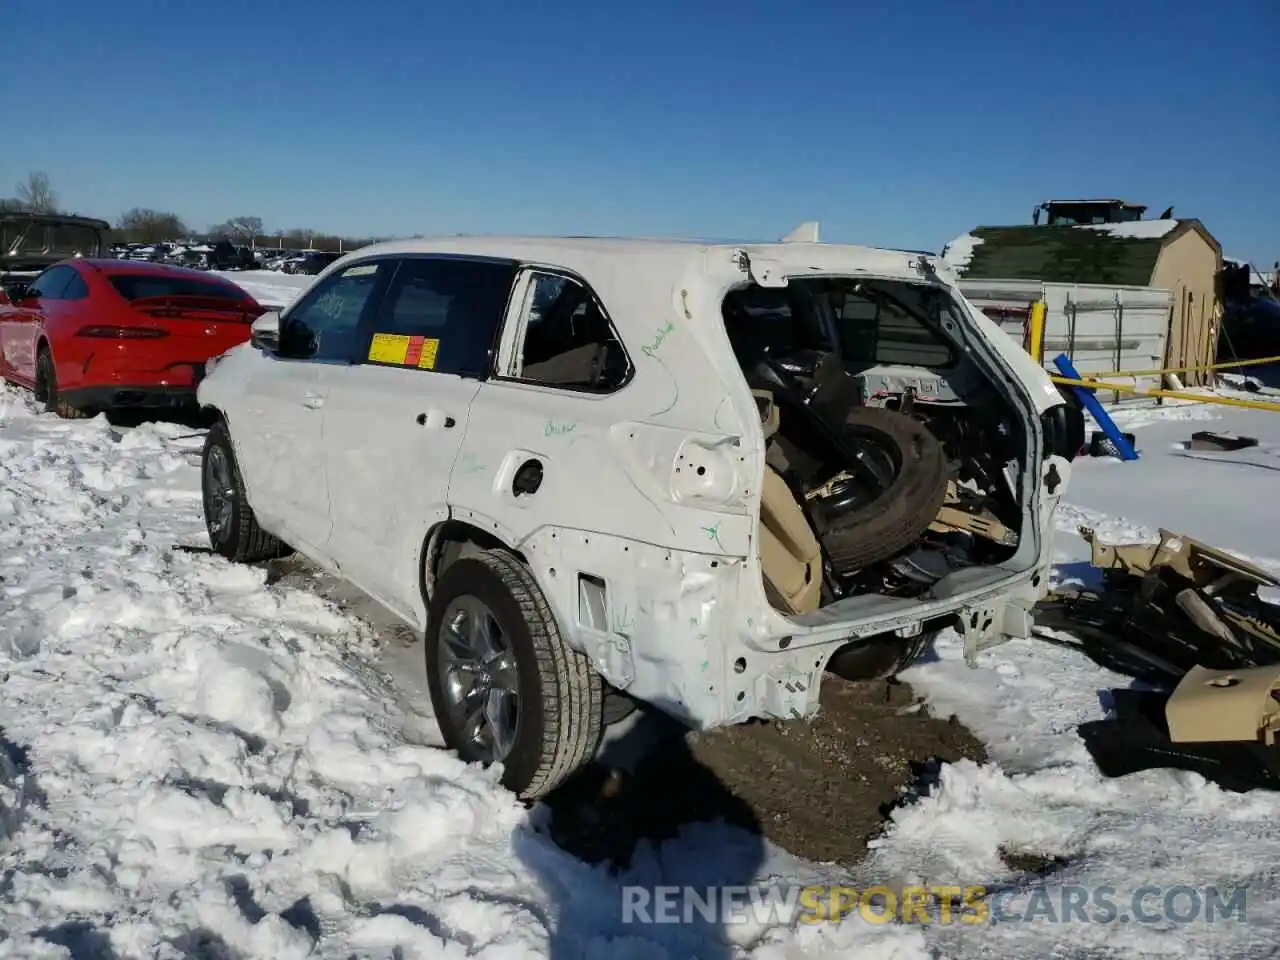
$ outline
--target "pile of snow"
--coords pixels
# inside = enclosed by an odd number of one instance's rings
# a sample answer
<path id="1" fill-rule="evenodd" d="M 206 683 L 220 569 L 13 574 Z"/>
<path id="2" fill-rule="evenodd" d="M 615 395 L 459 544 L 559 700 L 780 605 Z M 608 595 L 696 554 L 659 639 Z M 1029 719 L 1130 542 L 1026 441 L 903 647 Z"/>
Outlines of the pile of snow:
<path id="1" fill-rule="evenodd" d="M 966 233 L 949 242 L 941 252 L 941 259 L 958 274 L 963 274 L 972 258 L 974 249 L 983 242 L 980 238 L 970 233 Z"/>
<path id="2" fill-rule="evenodd" d="M 1011 642 L 979 656 L 980 672 L 965 667 L 958 639 L 947 635 L 938 646 L 939 661 L 914 668 L 902 676 L 942 714 L 954 712 L 984 741 L 995 764 L 982 767 L 966 762 L 945 768 L 935 795 L 897 813 L 889 835 L 878 843 L 866 871 L 882 881 L 1011 885 L 1010 912 L 1026 911 L 1035 886 L 1001 861 L 1002 850 L 1060 859 L 1065 865 L 1045 882 L 1057 922 L 1006 923 L 976 935 L 973 928 L 938 928 L 931 942 L 951 956 L 1114 956 L 1255 957 L 1269 954 L 1280 935 L 1280 794 L 1258 791 L 1242 796 L 1224 791 L 1194 774 L 1154 770 L 1115 781 L 1102 778 L 1075 731 L 1079 724 L 1106 717 L 1103 691 L 1131 686 L 1130 679 L 1104 670 L 1071 649 L 1039 640 Z M 1089 525 L 1107 542 L 1153 542 L 1161 526 L 1222 546 L 1280 575 L 1280 507 L 1276 500 L 1276 471 L 1280 471 L 1280 420 L 1273 414 L 1197 406 L 1114 411 L 1114 419 L 1136 437 L 1139 461 L 1081 458 L 1074 463 L 1069 498 L 1057 517 L 1060 581 L 1086 580 L 1089 549 L 1076 530 Z M 1247 886 L 1247 921 L 1141 922 L 1061 923 L 1063 890 L 1113 888 L 1112 899 L 1125 915 L 1134 894 L 1145 886 L 1161 888 L 1142 905 L 1159 911 L 1163 895 L 1175 887 L 1196 887 L 1201 897 L 1209 884 L 1225 895 Z M 1203 428 L 1259 437 L 1260 446 L 1227 454 L 1185 450 L 1192 433 Z M 1175 909 L 1187 912 L 1190 894 L 1182 893 Z"/>
<path id="3" fill-rule="evenodd" d="M 630 872 L 615 877 L 570 858 L 536 830 L 542 812 L 525 810 L 486 773 L 443 751 L 430 718 L 414 714 L 368 626 L 308 592 L 267 582 L 264 570 L 229 564 L 205 552 L 197 465 L 201 438 L 176 425 L 114 430 L 102 419 L 70 423 L 37 412 L 29 394 L 4 385 L 0 392 L 0 848 L 4 879 L 6 956 L 458 957 L 756 958 L 1126 956 L 1257 956 L 1280 941 L 1276 872 L 1280 857 L 1280 798 L 1270 792 L 1231 796 L 1191 774 L 1155 771 L 1113 782 L 1100 777 L 1074 731 L 1079 723 L 1106 715 L 1100 691 L 1129 683 L 1069 649 L 1038 640 L 1008 644 L 980 655 L 980 671 L 964 667 L 956 637 L 944 634 L 936 658 L 905 677 L 944 714 L 952 710 L 987 742 L 994 763 L 946 766 L 929 795 L 900 809 L 865 863 L 849 874 L 801 862 L 738 831 L 708 824 L 638 858 Z M 913 883 L 1004 886 L 1007 908 L 1024 909 L 1036 885 L 1005 862 L 1008 851 L 1062 861 L 1046 882 L 1059 912 L 1063 887 L 1110 887 L 1122 908 L 1138 887 L 1248 887 L 1247 922 L 1086 923 L 1072 918 L 970 925 L 880 925 L 853 915 L 838 925 L 624 925 L 621 886 L 845 880 L 860 884 Z M 1160 525 L 1211 540 L 1280 570 L 1274 472 L 1280 467 L 1280 419 L 1249 411 L 1223 413 L 1221 427 L 1262 438 L 1259 448 L 1223 454 L 1191 453 L 1183 444 L 1216 410 L 1187 406 L 1117 412 L 1123 428 L 1137 432 L 1141 461 L 1079 460 L 1059 518 L 1061 578 L 1079 576 L 1087 549 L 1074 530 L 1086 522 L 1111 540 L 1150 537 Z"/>
<path id="4" fill-rule="evenodd" d="M 706 826 L 667 850 L 639 858 L 631 875 L 613 878 L 566 855 L 537 832 L 528 812 L 495 783 L 497 772 L 468 767 L 419 731 L 423 718 L 407 717 L 368 628 L 310 593 L 267 583 L 264 570 L 233 565 L 205 552 L 197 464 L 201 439 L 183 427 L 148 425 L 122 433 L 99 419 L 69 423 L 41 413 L 26 392 L 0 385 L 0 857 L 4 880 L 4 956 L 254 957 L 559 958 L 581 950 L 606 957 L 728 956 L 715 928 L 622 925 L 622 883 L 749 883 L 757 870 L 784 878 L 816 871 L 729 828 Z M 736 930 L 762 960 L 780 959 L 801 942 L 821 956 L 924 956 L 919 930 L 822 926 L 793 931 L 779 926 Z"/>

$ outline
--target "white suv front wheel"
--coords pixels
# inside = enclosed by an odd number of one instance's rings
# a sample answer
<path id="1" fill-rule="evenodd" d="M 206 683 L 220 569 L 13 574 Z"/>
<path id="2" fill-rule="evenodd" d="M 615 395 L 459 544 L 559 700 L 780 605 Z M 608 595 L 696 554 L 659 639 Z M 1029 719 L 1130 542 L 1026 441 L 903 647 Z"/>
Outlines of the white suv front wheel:
<path id="1" fill-rule="evenodd" d="M 586 657 L 567 646 L 543 594 L 528 569 L 508 551 L 492 550 L 455 562 L 442 572 L 432 597 L 425 647 L 427 677 L 435 714 L 446 744 L 466 762 L 503 763 L 502 784 L 523 798 L 536 799 L 549 793 L 594 756 L 602 735 L 605 685 Z"/>
<path id="2" fill-rule="evenodd" d="M 220 419 L 208 431 L 203 449 L 201 470 L 203 510 L 211 547 L 215 552 L 232 561 L 250 563 L 275 558 L 289 551 L 280 540 L 261 529 L 247 500 L 244 485 L 225 424 Z"/>

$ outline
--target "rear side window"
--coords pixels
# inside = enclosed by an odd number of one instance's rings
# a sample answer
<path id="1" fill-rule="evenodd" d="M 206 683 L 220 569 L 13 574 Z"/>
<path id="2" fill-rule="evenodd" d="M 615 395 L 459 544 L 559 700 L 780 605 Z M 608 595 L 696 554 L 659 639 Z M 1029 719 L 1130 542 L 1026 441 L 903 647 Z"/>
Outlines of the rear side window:
<path id="1" fill-rule="evenodd" d="M 87 297 L 89 293 L 87 285 L 83 278 L 79 273 L 73 272 L 71 277 L 68 283 L 61 293 L 61 299 L 68 300 L 79 300 Z"/>
<path id="2" fill-rule="evenodd" d="M 197 278 L 158 276 L 138 274 L 110 275 L 109 280 L 113 288 L 125 299 L 131 301 L 160 297 L 199 296 L 241 301 L 249 299 L 243 290 L 226 284 L 207 281 Z"/>
<path id="3" fill-rule="evenodd" d="M 599 393 L 610 393 L 623 387 L 630 379 L 631 365 L 627 352 L 599 301 L 585 285 L 566 275 L 532 270 L 529 292 L 521 320 L 524 337 L 517 355 L 518 367 L 514 374 L 517 379 L 563 389 Z"/>
<path id="4" fill-rule="evenodd" d="M 491 354 L 517 269 L 513 262 L 456 258 L 408 258 L 401 261 L 373 323 L 364 363 L 414 368 L 464 376 L 484 377 L 489 371 Z"/>

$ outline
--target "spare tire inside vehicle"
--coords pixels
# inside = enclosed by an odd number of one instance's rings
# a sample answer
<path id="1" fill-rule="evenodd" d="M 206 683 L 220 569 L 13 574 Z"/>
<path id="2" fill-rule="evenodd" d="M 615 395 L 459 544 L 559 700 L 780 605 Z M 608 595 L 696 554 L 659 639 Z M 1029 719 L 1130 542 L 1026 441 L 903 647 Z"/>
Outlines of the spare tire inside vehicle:
<path id="1" fill-rule="evenodd" d="M 865 466 L 886 478 L 881 490 L 870 491 L 853 475 L 828 484 L 822 494 L 809 501 L 824 549 L 836 574 L 845 575 L 896 555 L 913 545 L 936 518 L 945 498 L 949 467 L 941 444 L 925 426 L 907 415 L 883 408 L 851 407 L 839 431 L 846 446 L 857 451 Z"/>

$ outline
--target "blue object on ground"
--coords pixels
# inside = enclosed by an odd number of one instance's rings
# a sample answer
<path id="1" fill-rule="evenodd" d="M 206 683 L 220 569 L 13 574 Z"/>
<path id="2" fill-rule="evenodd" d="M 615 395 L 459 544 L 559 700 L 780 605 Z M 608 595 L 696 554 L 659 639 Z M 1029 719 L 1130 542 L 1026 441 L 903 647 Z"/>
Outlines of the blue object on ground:
<path id="1" fill-rule="evenodd" d="M 1093 389 L 1073 385 L 1069 387 L 1093 417 L 1118 452 L 1122 461 L 1138 460 L 1138 454 L 1096 398 Z M 1066 354 L 1063 353 L 1054 358 L 1053 362 L 1063 377 L 1075 380 L 1083 379 Z"/>

